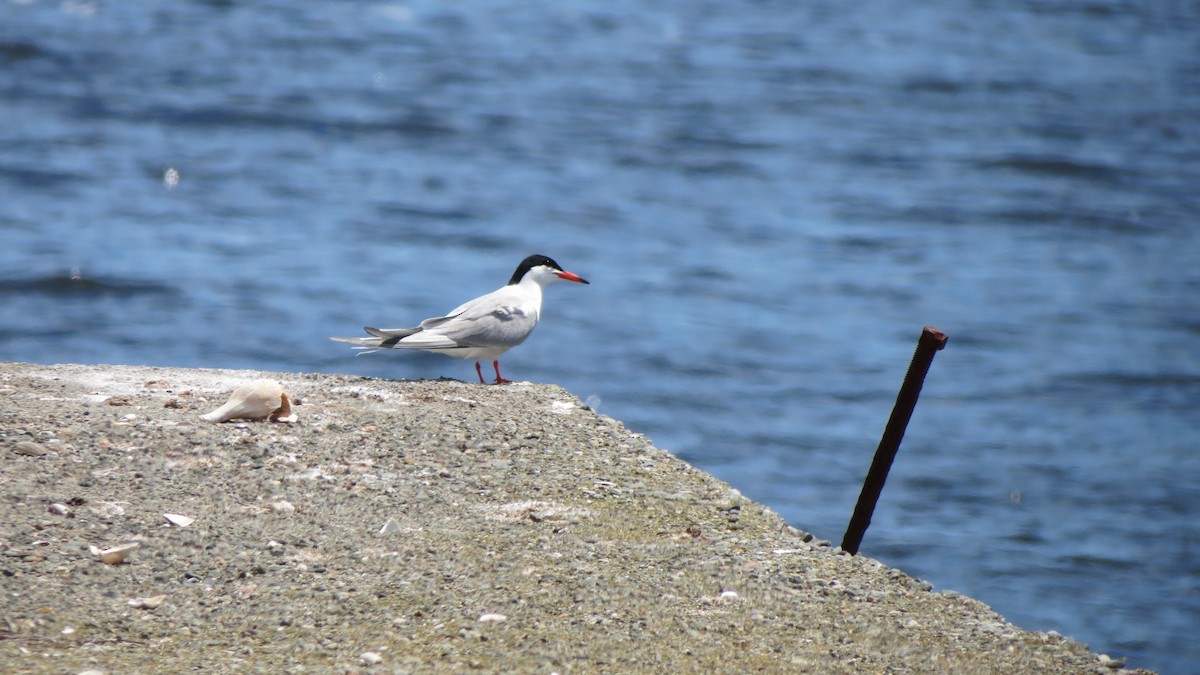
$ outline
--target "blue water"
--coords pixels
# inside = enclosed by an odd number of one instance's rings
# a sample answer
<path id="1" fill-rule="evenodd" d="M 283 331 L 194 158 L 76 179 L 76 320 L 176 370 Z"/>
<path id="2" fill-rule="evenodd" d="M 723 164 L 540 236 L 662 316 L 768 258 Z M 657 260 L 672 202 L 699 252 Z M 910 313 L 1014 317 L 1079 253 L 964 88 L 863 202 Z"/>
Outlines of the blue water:
<path id="1" fill-rule="evenodd" d="M 502 284 L 525 254 L 544 252 L 593 283 L 549 287 L 542 326 L 502 363 L 506 377 L 556 383 L 835 545 L 841 536 L 923 324 L 951 335 L 933 367 L 862 553 L 985 601 L 1023 628 L 1058 631 L 1133 665 L 1187 673 L 1200 658 L 1200 300 L 1200 5 L 1194 2 L 799 2 L 297 2 L 22 0 L 0 6 L 0 359 L 31 361 L 201 366 L 351 373 L 393 378 L 475 377 L 472 364 L 427 354 L 378 354 L 359 358 L 327 336 L 359 334 L 361 325 L 407 325 Z"/>

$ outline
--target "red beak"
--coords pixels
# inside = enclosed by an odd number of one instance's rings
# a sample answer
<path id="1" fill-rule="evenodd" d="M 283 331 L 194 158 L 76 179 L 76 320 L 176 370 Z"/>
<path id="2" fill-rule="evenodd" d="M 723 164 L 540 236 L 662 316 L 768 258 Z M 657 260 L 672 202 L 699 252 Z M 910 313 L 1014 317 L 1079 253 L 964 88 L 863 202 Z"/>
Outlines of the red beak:
<path id="1" fill-rule="evenodd" d="M 589 284 L 589 282 L 576 274 L 565 271 L 560 271 L 556 273 L 559 278 L 570 281 L 585 284 Z"/>

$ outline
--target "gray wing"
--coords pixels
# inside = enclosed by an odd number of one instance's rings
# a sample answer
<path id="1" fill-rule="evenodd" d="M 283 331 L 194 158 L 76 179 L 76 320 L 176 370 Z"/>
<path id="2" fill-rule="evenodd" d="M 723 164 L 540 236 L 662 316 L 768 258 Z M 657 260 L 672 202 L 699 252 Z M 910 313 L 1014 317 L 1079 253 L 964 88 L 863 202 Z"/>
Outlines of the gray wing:
<path id="1" fill-rule="evenodd" d="M 446 316 L 428 320 L 422 323 L 420 332 L 403 338 L 401 346 L 409 346 L 422 349 L 443 349 L 455 347 L 488 348 L 509 348 L 521 343 L 530 333 L 538 322 L 538 308 L 522 301 L 522 297 L 511 293 L 507 287 L 462 305 Z"/>
<path id="2" fill-rule="evenodd" d="M 380 329 L 368 326 L 363 329 L 373 337 L 330 337 L 331 340 L 354 345 L 358 349 L 373 351 L 384 348 L 391 348 L 400 340 L 407 336 L 420 332 L 421 328 Z"/>
<path id="3" fill-rule="evenodd" d="M 363 329 L 373 337 L 355 338 L 331 338 L 336 341 L 349 343 L 365 349 L 379 349 L 386 348 L 431 350 L 465 348 L 507 349 L 523 342 L 537 324 L 539 317 L 539 307 L 511 287 L 505 287 L 463 304 L 445 316 L 426 319 L 418 327 L 408 328 L 380 329 L 368 326 Z"/>
<path id="4" fill-rule="evenodd" d="M 363 329 L 378 340 L 378 346 L 382 348 L 392 348 L 404 338 L 418 333 L 424 330 L 420 327 L 411 328 L 381 329 L 367 326 Z"/>

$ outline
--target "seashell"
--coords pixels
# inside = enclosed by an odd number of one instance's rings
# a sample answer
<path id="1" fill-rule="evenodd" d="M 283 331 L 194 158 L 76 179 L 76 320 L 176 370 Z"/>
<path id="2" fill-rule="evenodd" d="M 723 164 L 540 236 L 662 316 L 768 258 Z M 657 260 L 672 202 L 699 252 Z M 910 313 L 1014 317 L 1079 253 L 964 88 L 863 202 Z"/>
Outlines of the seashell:
<path id="1" fill-rule="evenodd" d="M 94 546 L 89 547 L 90 552 L 98 557 L 102 563 L 113 565 L 122 563 L 130 553 L 141 546 L 137 541 L 101 549 Z"/>
<path id="2" fill-rule="evenodd" d="M 296 421 L 297 416 L 292 413 L 290 403 L 280 384 L 275 380 L 262 379 L 247 383 L 237 388 L 226 403 L 208 414 L 202 415 L 201 419 L 211 422 L 224 422 L 234 419 L 260 420 L 269 417 L 271 421 L 286 422 Z"/>
<path id="3" fill-rule="evenodd" d="M 126 603 L 130 606 L 139 609 L 145 609 L 152 610 L 160 607 L 167 597 L 165 594 L 151 597 L 140 597 L 131 599 Z"/>
<path id="4" fill-rule="evenodd" d="M 478 622 L 501 622 L 507 619 L 506 615 L 498 613 L 485 613 L 479 617 Z"/>
<path id="5" fill-rule="evenodd" d="M 192 524 L 195 520 L 194 518 L 179 514 L 165 513 L 164 517 L 170 524 L 180 527 L 186 527 Z"/>

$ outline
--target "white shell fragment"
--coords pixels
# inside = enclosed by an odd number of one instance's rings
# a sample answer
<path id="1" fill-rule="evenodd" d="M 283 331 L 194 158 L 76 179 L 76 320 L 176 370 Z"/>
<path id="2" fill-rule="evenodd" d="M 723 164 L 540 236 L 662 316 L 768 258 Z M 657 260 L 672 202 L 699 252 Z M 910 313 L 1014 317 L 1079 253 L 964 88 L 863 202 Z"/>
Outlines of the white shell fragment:
<path id="1" fill-rule="evenodd" d="M 273 422 L 289 423 L 297 420 L 298 416 L 292 411 L 290 402 L 281 385 L 276 380 L 262 379 L 244 384 L 236 389 L 225 404 L 209 413 L 201 416 L 203 420 L 211 422 L 224 422 L 235 419 L 260 420 L 269 418 Z"/>
<path id="2" fill-rule="evenodd" d="M 165 513 L 164 518 L 170 523 L 178 527 L 186 527 L 192 524 L 195 520 L 194 518 L 184 515 L 179 514 Z"/>
<path id="3" fill-rule="evenodd" d="M 379 531 L 380 534 L 388 534 L 400 531 L 402 529 L 399 523 L 390 517 L 381 528 Z"/>
<path id="4" fill-rule="evenodd" d="M 103 548 L 103 549 L 93 546 L 89 547 L 90 552 L 98 557 L 101 562 L 112 565 L 119 564 L 125 561 L 128 555 L 141 546 L 137 541 L 124 544 Z"/>
<path id="5" fill-rule="evenodd" d="M 167 595 L 159 595 L 151 597 L 142 597 L 130 599 L 127 604 L 132 607 L 139 609 L 145 609 L 150 610 L 157 609 L 166 599 Z"/>
<path id="6" fill-rule="evenodd" d="M 478 622 L 501 622 L 507 619 L 506 615 L 498 613 L 485 613 L 479 617 Z"/>

